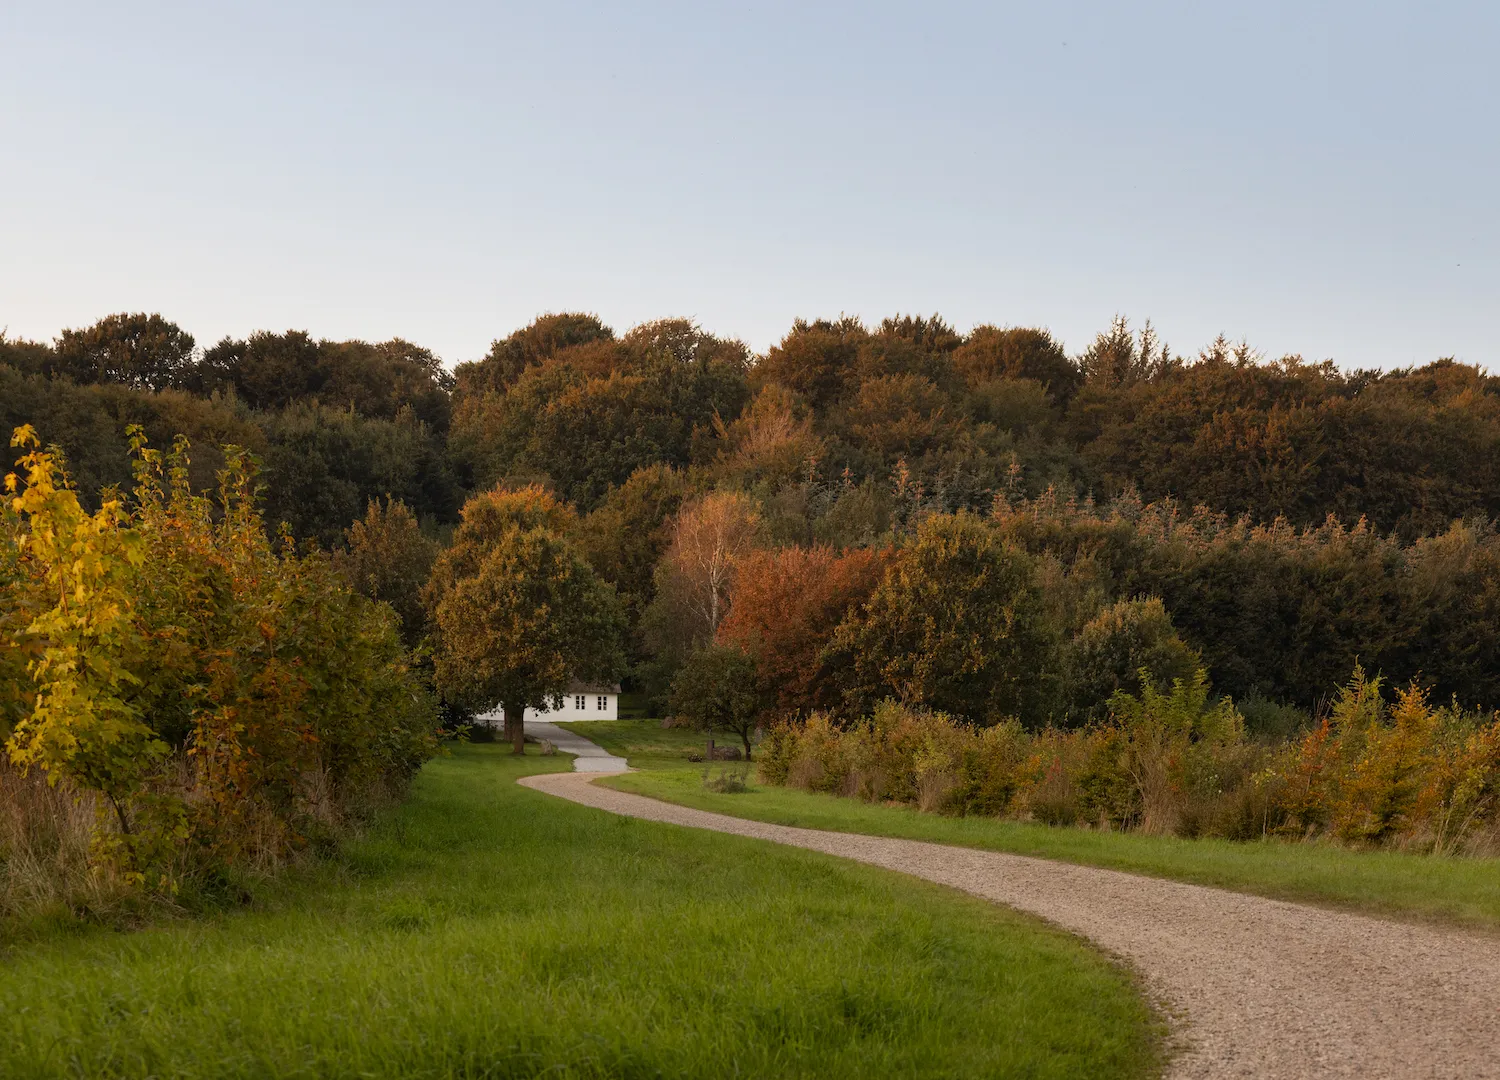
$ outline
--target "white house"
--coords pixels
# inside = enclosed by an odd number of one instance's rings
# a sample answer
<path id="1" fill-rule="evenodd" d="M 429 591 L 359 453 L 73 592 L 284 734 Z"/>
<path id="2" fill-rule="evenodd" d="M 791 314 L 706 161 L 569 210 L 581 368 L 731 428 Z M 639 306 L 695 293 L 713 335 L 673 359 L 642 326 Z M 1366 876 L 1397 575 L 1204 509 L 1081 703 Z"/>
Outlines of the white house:
<path id="1" fill-rule="evenodd" d="M 525 712 L 525 721 L 558 721 L 613 720 L 618 719 L 618 700 L 621 688 L 619 684 L 589 684 L 575 679 L 570 682 L 562 698 L 561 707 L 553 710 L 528 708 Z"/>

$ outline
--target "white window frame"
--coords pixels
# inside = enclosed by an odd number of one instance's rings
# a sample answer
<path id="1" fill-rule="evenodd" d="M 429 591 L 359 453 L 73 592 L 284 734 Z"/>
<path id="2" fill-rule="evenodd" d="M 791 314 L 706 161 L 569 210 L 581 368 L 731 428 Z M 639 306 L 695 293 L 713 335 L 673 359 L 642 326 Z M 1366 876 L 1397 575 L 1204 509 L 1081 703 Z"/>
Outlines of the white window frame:
<path id="1" fill-rule="evenodd" d="M 605 696 L 601 695 L 597 697 L 597 711 L 607 711 L 607 700 Z"/>

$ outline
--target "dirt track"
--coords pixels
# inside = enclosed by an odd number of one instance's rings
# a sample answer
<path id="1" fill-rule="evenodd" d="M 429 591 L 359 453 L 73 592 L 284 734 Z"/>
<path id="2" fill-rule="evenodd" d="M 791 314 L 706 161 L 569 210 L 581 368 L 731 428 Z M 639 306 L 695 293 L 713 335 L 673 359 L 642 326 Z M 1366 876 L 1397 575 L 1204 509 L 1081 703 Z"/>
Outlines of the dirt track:
<path id="1" fill-rule="evenodd" d="M 1129 874 L 1044 860 L 914 841 L 791 828 L 700 811 L 595 786 L 587 773 L 554 773 L 523 778 L 526 786 L 613 813 L 769 840 L 865 862 L 938 882 L 1042 917 L 1131 962 L 1175 1022 L 1176 1040 L 1184 1047 L 1168 1071 L 1172 1077 L 1500 1077 L 1500 940 L 1448 930 L 1393 922 Z"/>

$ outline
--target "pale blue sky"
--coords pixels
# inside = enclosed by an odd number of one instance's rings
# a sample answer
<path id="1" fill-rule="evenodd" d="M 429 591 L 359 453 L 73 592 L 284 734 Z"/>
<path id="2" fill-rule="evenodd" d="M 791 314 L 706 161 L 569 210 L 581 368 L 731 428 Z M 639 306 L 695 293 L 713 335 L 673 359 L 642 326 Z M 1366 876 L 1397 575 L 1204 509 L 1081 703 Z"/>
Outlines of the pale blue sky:
<path id="1" fill-rule="evenodd" d="M 1500 62 L 1500 5 L 1473 3 L 816 4 L 78 3 L 13 0 L 0 8 L 0 327 L 41 339 L 114 310 L 161 310 L 209 344 L 224 334 L 297 327 L 328 337 L 409 337 L 453 362 L 478 357 L 492 340 L 547 310 L 593 310 L 620 330 L 652 316 L 687 315 L 763 350 L 799 316 L 939 311 L 962 330 L 981 321 L 1049 326 L 1076 352 L 1118 312 L 1153 320 L 1176 351 L 1192 352 L 1222 331 L 1275 355 L 1293 351 L 1351 366 L 1404 365 L 1450 354 L 1500 370 Z"/>

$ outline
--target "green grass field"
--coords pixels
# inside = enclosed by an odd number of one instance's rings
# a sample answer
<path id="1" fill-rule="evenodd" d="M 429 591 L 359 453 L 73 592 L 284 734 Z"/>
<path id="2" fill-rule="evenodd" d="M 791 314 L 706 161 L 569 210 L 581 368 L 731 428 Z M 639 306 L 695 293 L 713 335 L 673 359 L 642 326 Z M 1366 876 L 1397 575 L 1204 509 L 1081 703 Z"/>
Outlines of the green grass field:
<path id="1" fill-rule="evenodd" d="M 468 746 L 425 767 L 409 800 L 337 861 L 283 879 L 251 909 L 126 933 L 88 927 L 12 945 L 0 959 L 0 1073 L 7 1077 L 299 1077 L 1140 1076 L 1159 1071 L 1159 1029 L 1128 975 L 1080 942 L 1035 921 L 918 881 L 801 850 L 612 816 L 516 786 L 518 775 L 566 766 L 567 758 L 512 758 L 502 746 Z"/>
<path id="2" fill-rule="evenodd" d="M 657 721 L 622 721 L 568 725 L 644 771 L 610 778 L 608 785 L 694 807 L 778 824 L 926 840 L 1050 858 L 1217 886 L 1271 897 L 1337 906 L 1397 917 L 1445 922 L 1488 931 L 1500 931 L 1500 860 L 1352 851 L 1328 845 L 1181 839 L 1052 827 L 990 818 L 946 818 L 902 808 L 757 784 L 746 793 L 717 794 L 702 787 L 703 765 L 689 765 L 685 756 L 704 741 L 699 734 L 661 728 Z"/>

